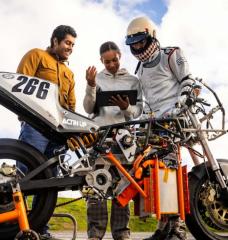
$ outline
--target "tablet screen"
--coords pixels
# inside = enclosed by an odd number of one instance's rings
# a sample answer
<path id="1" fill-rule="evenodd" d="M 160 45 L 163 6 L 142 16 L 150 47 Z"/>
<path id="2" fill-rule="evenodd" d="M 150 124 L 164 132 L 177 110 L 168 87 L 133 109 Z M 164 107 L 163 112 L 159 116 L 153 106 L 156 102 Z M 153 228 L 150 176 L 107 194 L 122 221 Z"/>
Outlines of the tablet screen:
<path id="1" fill-rule="evenodd" d="M 109 100 L 112 96 L 116 97 L 115 96 L 119 95 L 123 98 L 127 96 L 128 96 L 130 104 L 132 105 L 136 105 L 137 99 L 137 90 L 121 90 L 117 91 L 103 91 L 97 92 L 96 99 L 96 103 L 97 107 L 108 106 L 113 106 L 109 101 Z"/>

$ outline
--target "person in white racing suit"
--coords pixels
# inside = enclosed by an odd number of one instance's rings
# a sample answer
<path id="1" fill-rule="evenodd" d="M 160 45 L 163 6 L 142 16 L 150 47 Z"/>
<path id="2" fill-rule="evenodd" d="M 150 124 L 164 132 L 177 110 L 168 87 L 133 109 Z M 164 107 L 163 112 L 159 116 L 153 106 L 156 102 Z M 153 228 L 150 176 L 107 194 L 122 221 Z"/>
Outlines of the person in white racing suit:
<path id="1" fill-rule="evenodd" d="M 160 44 L 156 37 L 156 33 L 154 25 L 147 17 L 139 17 L 132 20 L 127 28 L 126 45 L 130 45 L 130 51 L 139 61 L 136 71 L 141 82 L 144 96 L 147 103 L 144 111 L 152 112 L 154 117 L 163 117 L 175 115 L 176 111 L 175 105 L 179 102 L 184 103 L 186 95 L 194 82 L 190 76 L 191 76 L 187 62 L 180 47 L 172 47 L 160 48 Z M 157 229 L 153 235 L 145 240 L 177 239 L 186 240 L 186 228 L 184 222 L 177 216 L 167 217 L 166 215 L 162 215 L 162 219 L 159 221 Z"/>
<path id="2" fill-rule="evenodd" d="M 106 68 L 97 74 L 96 68 L 93 66 L 89 67 L 86 72 L 86 77 L 87 83 L 86 92 L 83 103 L 85 111 L 100 125 L 110 125 L 116 123 L 125 122 L 137 118 L 141 115 L 143 107 L 142 106 L 142 92 L 140 83 L 136 77 L 128 73 L 126 69 L 120 67 L 120 59 L 121 55 L 119 47 L 113 42 L 108 41 L 102 44 L 100 48 L 100 52 L 101 60 L 105 67 Z M 108 221 L 107 200 L 92 199 L 92 198 L 87 201 L 87 223 L 88 221 L 87 231 L 89 239 L 94 240 L 98 240 L 103 239 L 106 231 Z M 110 221 L 112 235 L 114 240 L 130 240 L 130 230 L 128 226 L 130 215 L 129 206 L 123 207 L 119 206 L 115 201 L 112 201 Z M 108 106 L 96 107 L 96 100 L 97 92 L 108 91 L 114 91 L 117 90 L 137 90 L 137 101 L 136 105 L 131 105 L 128 98 L 122 98 L 120 95 L 109 97 L 114 106 Z"/>

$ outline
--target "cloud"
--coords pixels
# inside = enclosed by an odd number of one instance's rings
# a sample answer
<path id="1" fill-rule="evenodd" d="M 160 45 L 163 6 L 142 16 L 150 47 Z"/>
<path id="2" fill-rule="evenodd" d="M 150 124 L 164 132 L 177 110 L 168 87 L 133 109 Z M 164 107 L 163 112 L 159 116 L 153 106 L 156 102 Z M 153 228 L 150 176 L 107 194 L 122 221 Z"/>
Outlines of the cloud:
<path id="1" fill-rule="evenodd" d="M 104 42 L 108 40 L 114 41 L 121 46 L 124 46 L 124 39 L 126 26 L 127 22 L 120 16 L 116 13 L 109 1 L 96 2 L 92 1 L 79 1 L 67 0 L 64 2 L 60 0 L 42 0 L 38 2 L 32 2 L 28 0 L 20 1 L 12 0 L 7 2 L 0 0 L 0 25 L 3 36 L 0 41 L 0 49 L 1 53 L 0 66 L 0 71 L 4 71 L 15 72 L 18 64 L 23 55 L 29 50 L 36 47 L 44 49 L 49 45 L 50 37 L 54 28 L 61 24 L 65 24 L 73 26 L 78 34 L 73 54 L 70 59 L 70 68 L 75 72 L 77 104 L 77 112 L 85 114 L 82 105 L 82 100 L 84 96 L 84 91 L 86 83 L 85 78 L 85 70 L 90 65 L 95 65 L 99 71 L 104 69 L 99 59 L 99 46 Z M 11 132 L 12 125 L 8 121 L 9 112 L 1 107 L 0 111 L 2 124 L 5 130 L 8 127 L 9 136 L 16 136 Z M 136 63 L 134 59 L 129 55 L 128 63 L 132 63 L 133 69 Z M 18 123 L 15 126 L 15 132 L 19 132 Z M 123 55 L 123 63 L 128 58 Z M 12 117 L 12 121 L 15 121 L 16 117 Z M 127 47 L 122 50 L 126 51 Z M 2 130 L 1 133 L 0 137 L 2 137 Z"/>
<path id="2" fill-rule="evenodd" d="M 224 105 L 225 109 L 228 110 L 228 97 L 227 93 L 228 89 L 228 78 L 227 63 L 228 43 L 226 39 L 228 38 L 228 31 L 226 25 L 228 21 L 228 2 L 225 0 L 220 0 L 215 3 L 213 0 L 194 0 L 190 1 L 176 0 L 170 0 L 168 3 L 168 10 L 162 20 L 161 24 L 158 28 L 159 35 L 163 46 L 179 46 L 183 49 L 190 66 L 193 76 L 201 78 L 215 90 Z M 228 151 L 226 145 L 228 138 L 226 135 L 217 140 L 210 142 L 210 146 L 216 157 L 228 157 Z M 212 100 L 212 96 L 207 94 L 209 102 Z M 217 113 L 216 119 L 219 121 L 219 117 Z"/>
<path id="3" fill-rule="evenodd" d="M 203 75 L 211 83 L 218 82 L 218 80 L 214 78 L 220 75 L 221 70 L 223 73 L 223 79 L 219 78 L 219 83 L 223 83 L 228 74 L 227 71 L 223 71 L 225 66 L 227 51 L 228 53 L 228 45 L 226 40 L 228 35 L 228 31 L 226 25 L 228 18 L 227 14 L 228 10 L 228 2 L 225 0 L 220 0 L 215 4 L 213 0 L 206 0 L 196 1 L 198 0 L 189 1 L 173 0 L 169 2 L 168 12 L 162 20 L 161 31 L 162 42 L 166 44 L 177 44 L 182 47 L 187 55 L 193 71 L 200 76 Z"/>

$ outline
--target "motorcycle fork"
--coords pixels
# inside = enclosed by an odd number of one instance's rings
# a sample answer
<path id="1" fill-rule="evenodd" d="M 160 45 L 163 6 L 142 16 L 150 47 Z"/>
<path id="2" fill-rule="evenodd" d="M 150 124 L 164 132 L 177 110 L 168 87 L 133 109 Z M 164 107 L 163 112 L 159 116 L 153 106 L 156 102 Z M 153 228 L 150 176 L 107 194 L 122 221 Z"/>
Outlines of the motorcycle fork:
<path id="1" fill-rule="evenodd" d="M 192 123 L 193 128 L 197 129 L 197 137 L 198 137 L 204 152 L 213 172 L 214 172 L 222 190 L 228 191 L 226 183 L 221 172 L 221 170 L 217 160 L 213 157 L 212 153 L 209 147 L 208 141 L 205 136 L 205 133 L 201 131 L 201 124 L 194 114 L 193 115 L 189 109 L 187 112 L 187 113 Z"/>
<path id="2" fill-rule="evenodd" d="M 13 200 L 15 208 L 14 210 L 5 213 L 1 213 L 0 216 L 0 223 L 6 222 L 9 221 L 18 220 L 18 223 L 21 231 L 29 230 L 29 225 L 26 210 L 23 197 L 21 192 L 20 187 L 18 183 L 13 183 L 11 184 L 13 192 L 12 197 L 13 195 Z"/>

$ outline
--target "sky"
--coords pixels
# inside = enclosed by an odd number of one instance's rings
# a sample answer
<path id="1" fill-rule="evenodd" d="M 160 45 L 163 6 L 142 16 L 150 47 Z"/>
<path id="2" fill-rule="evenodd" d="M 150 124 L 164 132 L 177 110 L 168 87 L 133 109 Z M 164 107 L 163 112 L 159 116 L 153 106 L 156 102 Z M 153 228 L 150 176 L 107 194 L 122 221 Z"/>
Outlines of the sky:
<path id="1" fill-rule="evenodd" d="M 74 27 L 78 35 L 73 53 L 70 57 L 70 68 L 75 73 L 77 105 L 76 111 L 85 115 L 82 104 L 86 86 L 85 71 L 89 65 L 95 65 L 99 71 L 104 69 L 99 59 L 99 46 L 104 42 L 110 40 L 115 42 L 120 46 L 122 53 L 121 65 L 133 73 L 137 62 L 131 54 L 128 47 L 124 44 L 127 26 L 134 17 L 141 16 L 148 16 L 156 24 L 157 37 L 162 47 L 169 46 L 178 46 L 182 48 L 189 63 L 193 76 L 203 78 L 218 94 L 226 110 L 228 110 L 228 74 L 227 65 L 228 43 L 228 30 L 227 26 L 228 18 L 228 0 L 130 0 L 64 0 L 41 0 L 37 1 L 27 0 L 0 0 L 0 27 L 1 31 L 0 46 L 0 71 L 15 72 L 18 64 L 23 55 L 32 48 L 40 48 L 44 49 L 49 45 L 50 37 L 54 28 L 59 25 L 64 24 Z M 18 138 L 20 126 L 16 116 L 0 105 L 0 137 Z M 228 137 L 224 136 L 211 143 L 214 155 L 221 158 L 228 158 Z"/>

